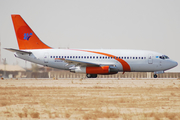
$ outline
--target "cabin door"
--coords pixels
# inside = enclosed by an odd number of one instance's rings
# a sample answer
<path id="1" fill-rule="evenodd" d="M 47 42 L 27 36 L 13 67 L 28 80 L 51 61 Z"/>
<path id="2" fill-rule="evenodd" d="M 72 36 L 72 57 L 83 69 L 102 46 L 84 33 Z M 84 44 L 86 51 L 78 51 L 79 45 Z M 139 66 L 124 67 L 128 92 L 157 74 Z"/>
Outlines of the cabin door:
<path id="1" fill-rule="evenodd" d="M 153 64 L 152 54 L 151 53 L 148 57 L 148 62 L 149 64 Z"/>
<path id="2" fill-rule="evenodd" d="M 48 63 L 48 58 L 49 54 L 47 53 L 45 53 L 44 58 L 44 63 Z"/>

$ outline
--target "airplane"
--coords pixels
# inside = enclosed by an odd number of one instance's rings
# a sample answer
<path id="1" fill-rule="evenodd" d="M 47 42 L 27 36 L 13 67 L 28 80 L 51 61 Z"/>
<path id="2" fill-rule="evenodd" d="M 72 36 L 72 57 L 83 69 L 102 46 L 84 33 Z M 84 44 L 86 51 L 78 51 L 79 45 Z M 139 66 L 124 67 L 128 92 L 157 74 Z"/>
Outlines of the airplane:
<path id="1" fill-rule="evenodd" d="M 164 71 L 168 70 L 178 65 L 177 61 L 172 60 L 167 56 L 163 54 L 157 52 L 145 50 L 141 50 L 119 49 L 55 49 L 47 45 L 41 41 L 20 15 L 16 14 L 11 15 L 19 48 L 20 49 L 6 48 L 4 49 L 14 52 L 15 57 L 28 61 L 38 64 L 46 66 L 63 70 L 67 70 L 74 73 L 82 73 L 86 74 L 87 78 L 97 78 L 97 75 L 105 75 L 116 74 L 119 72 L 154 72 L 154 78 L 157 78 L 157 74 L 165 73 Z"/>

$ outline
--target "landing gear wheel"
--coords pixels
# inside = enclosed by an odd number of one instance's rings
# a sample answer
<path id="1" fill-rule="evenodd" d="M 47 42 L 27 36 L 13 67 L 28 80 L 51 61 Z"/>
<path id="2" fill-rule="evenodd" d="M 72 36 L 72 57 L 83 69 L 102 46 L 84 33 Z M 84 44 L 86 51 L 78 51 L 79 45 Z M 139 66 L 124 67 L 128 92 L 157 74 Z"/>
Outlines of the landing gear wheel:
<path id="1" fill-rule="evenodd" d="M 91 74 L 86 74 L 87 79 L 88 78 L 91 78 Z"/>
<path id="2" fill-rule="evenodd" d="M 154 78 L 157 78 L 157 74 L 154 74 Z"/>
<path id="3" fill-rule="evenodd" d="M 92 78 L 97 78 L 97 74 L 91 74 L 92 76 Z"/>
<path id="4" fill-rule="evenodd" d="M 97 78 L 97 74 L 86 74 L 87 78 Z"/>

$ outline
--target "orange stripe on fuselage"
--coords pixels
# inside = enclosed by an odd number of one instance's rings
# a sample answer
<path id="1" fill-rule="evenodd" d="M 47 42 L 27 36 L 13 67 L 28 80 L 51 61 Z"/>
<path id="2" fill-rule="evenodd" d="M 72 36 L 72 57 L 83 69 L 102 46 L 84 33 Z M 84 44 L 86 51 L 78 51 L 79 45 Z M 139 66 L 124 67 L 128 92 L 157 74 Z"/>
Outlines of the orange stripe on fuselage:
<path id="1" fill-rule="evenodd" d="M 94 53 L 107 56 L 110 57 L 111 57 L 118 61 L 122 64 L 123 68 L 123 71 L 126 72 L 130 72 L 131 71 L 130 66 L 127 62 L 122 59 L 120 59 L 113 55 L 105 53 L 93 51 L 85 50 L 78 50 L 76 51 L 81 51 Z"/>

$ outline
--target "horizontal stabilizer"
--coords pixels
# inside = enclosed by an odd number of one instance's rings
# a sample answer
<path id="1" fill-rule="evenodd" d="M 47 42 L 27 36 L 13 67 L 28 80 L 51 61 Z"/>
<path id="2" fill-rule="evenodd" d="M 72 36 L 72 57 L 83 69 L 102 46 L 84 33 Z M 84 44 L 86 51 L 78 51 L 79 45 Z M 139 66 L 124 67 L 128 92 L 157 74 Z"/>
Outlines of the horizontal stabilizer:
<path id="1" fill-rule="evenodd" d="M 19 50 L 11 48 L 5 48 L 3 49 L 9 50 L 9 51 L 18 53 L 23 54 L 29 54 L 29 55 L 33 53 L 29 51 L 27 51 Z"/>

